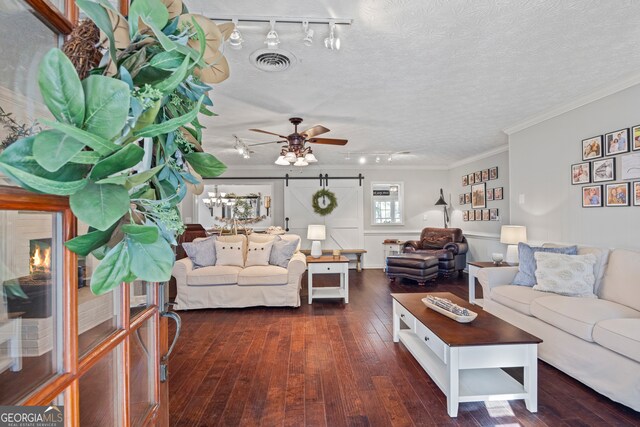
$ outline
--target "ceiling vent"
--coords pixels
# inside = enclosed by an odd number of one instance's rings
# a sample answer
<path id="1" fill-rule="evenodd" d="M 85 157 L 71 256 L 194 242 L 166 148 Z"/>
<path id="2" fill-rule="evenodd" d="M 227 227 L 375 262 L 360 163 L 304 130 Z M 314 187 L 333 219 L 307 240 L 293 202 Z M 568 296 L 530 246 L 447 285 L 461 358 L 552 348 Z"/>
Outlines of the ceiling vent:
<path id="1" fill-rule="evenodd" d="M 292 53 L 282 49 L 270 49 L 266 48 L 257 50 L 250 55 L 250 60 L 259 70 L 270 72 L 278 72 L 286 70 L 296 62 L 296 58 Z"/>

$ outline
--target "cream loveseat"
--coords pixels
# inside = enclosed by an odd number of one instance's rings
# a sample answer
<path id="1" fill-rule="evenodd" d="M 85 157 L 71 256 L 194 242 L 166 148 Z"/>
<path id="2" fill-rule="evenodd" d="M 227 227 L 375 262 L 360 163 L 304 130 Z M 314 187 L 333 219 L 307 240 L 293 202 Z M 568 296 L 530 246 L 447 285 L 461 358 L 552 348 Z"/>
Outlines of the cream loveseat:
<path id="1" fill-rule="evenodd" d="M 596 299 L 563 296 L 547 292 L 541 292 L 525 286 L 511 285 L 519 267 L 486 268 L 479 271 L 477 277 L 483 289 L 483 309 L 542 339 L 538 352 L 539 358 L 559 369 L 613 400 L 640 411 L 640 252 L 618 249 L 612 250 L 583 247 L 578 247 L 578 254 L 594 253 L 597 257 L 594 269 Z"/>
<path id="2" fill-rule="evenodd" d="M 301 279 L 306 267 L 306 256 L 299 252 L 299 244 L 286 269 L 275 265 L 242 267 L 221 265 L 210 266 L 194 269 L 189 257 L 177 261 L 172 272 L 177 284 L 176 310 L 182 310 L 208 308 L 236 308 L 258 306 L 283 306 L 300 307 L 300 297 Z M 248 241 L 262 243 L 277 239 L 276 235 L 250 234 L 247 239 L 246 235 L 218 236 L 217 241 L 233 243 L 243 242 L 243 258 L 246 261 Z M 287 241 L 300 240 L 298 235 L 286 234 L 278 237 Z M 195 242 L 204 239 L 194 239 Z"/>

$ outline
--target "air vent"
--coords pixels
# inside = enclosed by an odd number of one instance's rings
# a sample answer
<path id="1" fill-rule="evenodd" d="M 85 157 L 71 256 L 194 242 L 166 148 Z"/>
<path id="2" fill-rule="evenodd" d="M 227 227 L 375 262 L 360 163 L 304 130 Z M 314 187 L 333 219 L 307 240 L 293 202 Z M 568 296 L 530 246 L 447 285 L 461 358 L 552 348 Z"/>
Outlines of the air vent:
<path id="1" fill-rule="evenodd" d="M 259 70 L 270 72 L 278 72 L 287 70 L 292 65 L 296 62 L 296 58 L 292 53 L 282 49 L 259 49 L 251 54 L 250 60 Z"/>

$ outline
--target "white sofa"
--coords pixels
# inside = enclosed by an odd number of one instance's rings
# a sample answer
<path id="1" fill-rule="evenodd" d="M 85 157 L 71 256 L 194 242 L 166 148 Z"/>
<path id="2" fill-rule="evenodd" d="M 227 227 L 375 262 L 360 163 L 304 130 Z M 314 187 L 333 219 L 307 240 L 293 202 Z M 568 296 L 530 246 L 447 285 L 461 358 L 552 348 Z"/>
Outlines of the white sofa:
<path id="1" fill-rule="evenodd" d="M 486 268 L 479 271 L 477 277 L 483 289 L 483 309 L 542 339 L 543 343 L 539 347 L 539 358 L 559 369 L 613 400 L 640 411 L 640 252 L 617 249 L 610 252 L 606 249 L 579 247 L 578 254 L 595 253 L 599 259 L 594 270 L 596 277 L 595 292 L 599 299 L 570 297 L 534 290 L 530 287 L 510 285 L 518 270 L 517 267 Z"/>
<path id="2" fill-rule="evenodd" d="M 298 246 L 286 269 L 275 265 L 242 267 L 230 266 L 210 266 L 194 269 L 190 259 L 186 258 L 176 261 L 172 274 L 177 283 L 176 310 L 182 310 L 208 308 L 236 308 L 258 306 L 281 306 L 300 307 L 300 297 L 301 279 L 306 267 L 306 256 L 301 253 Z M 246 261 L 248 241 L 263 243 L 277 238 L 273 235 L 257 234 L 250 234 L 248 238 L 244 235 L 220 236 L 217 240 L 231 243 L 243 242 L 243 256 Z M 291 241 L 300 238 L 296 234 L 280 235 L 282 239 Z"/>

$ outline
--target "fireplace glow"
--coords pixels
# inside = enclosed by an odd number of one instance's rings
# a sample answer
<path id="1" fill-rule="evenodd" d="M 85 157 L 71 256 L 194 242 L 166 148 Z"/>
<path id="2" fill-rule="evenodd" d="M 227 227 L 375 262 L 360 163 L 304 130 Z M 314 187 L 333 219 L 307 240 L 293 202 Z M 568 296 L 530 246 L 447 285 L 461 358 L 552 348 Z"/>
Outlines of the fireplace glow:
<path id="1" fill-rule="evenodd" d="M 35 245 L 34 243 L 31 253 L 29 269 L 31 274 L 38 273 L 50 273 L 51 265 L 51 246 L 47 244 L 42 244 L 36 243 Z"/>

